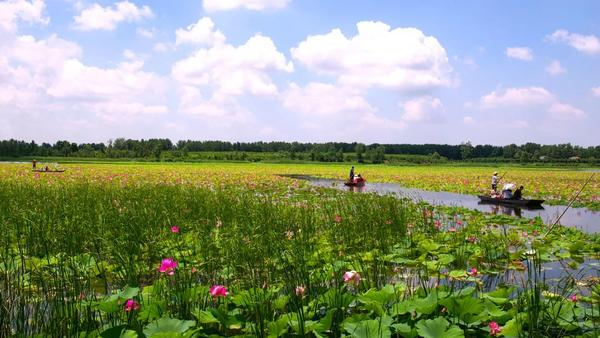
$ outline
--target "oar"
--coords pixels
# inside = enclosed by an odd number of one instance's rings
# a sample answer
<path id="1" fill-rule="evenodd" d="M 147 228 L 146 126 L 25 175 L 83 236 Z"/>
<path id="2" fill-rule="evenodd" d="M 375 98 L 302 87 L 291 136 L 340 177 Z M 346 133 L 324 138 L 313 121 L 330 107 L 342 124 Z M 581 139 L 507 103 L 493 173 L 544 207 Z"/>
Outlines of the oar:
<path id="1" fill-rule="evenodd" d="M 508 173 L 506 171 L 498 180 L 499 183 L 500 181 L 503 177 L 506 177 L 504 176 Z"/>

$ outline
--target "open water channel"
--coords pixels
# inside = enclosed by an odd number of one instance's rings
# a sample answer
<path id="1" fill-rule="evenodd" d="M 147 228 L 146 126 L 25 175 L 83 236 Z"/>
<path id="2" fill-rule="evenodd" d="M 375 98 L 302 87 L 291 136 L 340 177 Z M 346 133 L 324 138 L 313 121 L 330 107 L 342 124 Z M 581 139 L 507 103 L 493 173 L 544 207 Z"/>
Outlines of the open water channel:
<path id="1" fill-rule="evenodd" d="M 472 195 L 435 191 L 429 191 L 401 186 L 400 184 L 390 183 L 375 183 L 367 182 L 364 187 L 349 187 L 345 186 L 343 181 L 330 179 L 326 179 L 308 176 L 292 175 L 290 177 L 309 181 L 311 185 L 315 186 L 333 188 L 354 192 L 371 192 L 381 194 L 394 194 L 399 196 L 411 198 L 416 201 L 424 201 L 433 205 L 458 206 L 481 211 L 486 213 L 512 215 L 518 217 L 533 218 L 539 216 L 546 224 L 553 224 L 566 208 L 564 205 L 548 205 L 544 204 L 542 208 L 535 209 L 514 207 L 492 204 L 482 204 L 477 196 Z M 560 218 L 560 224 L 566 226 L 575 227 L 585 232 L 591 233 L 596 232 L 600 232 L 600 212 L 590 210 L 586 208 L 571 208 Z"/>

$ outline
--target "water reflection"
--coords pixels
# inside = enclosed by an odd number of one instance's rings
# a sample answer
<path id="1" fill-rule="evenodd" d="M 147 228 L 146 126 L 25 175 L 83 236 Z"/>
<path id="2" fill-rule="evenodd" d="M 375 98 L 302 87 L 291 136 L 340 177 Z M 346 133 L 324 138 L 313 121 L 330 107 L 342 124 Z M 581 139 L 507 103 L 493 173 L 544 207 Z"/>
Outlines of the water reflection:
<path id="1" fill-rule="evenodd" d="M 493 204 L 495 205 L 490 205 L 490 213 L 495 214 L 493 215 L 501 214 L 509 216 L 513 216 L 513 214 L 517 217 L 522 217 L 522 212 L 520 207 L 510 207 L 497 204 Z M 485 203 L 480 203 L 483 204 Z"/>

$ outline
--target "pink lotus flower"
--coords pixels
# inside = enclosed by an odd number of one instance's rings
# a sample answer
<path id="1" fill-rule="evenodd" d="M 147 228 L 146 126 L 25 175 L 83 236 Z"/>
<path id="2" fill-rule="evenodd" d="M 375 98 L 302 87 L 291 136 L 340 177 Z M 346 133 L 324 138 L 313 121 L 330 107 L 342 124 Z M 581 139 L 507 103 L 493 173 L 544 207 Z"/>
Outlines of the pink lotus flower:
<path id="1" fill-rule="evenodd" d="M 467 239 L 469 242 L 474 243 L 477 241 L 477 237 L 475 236 L 469 236 Z"/>
<path id="2" fill-rule="evenodd" d="M 210 294 L 215 298 L 220 297 L 218 296 L 225 297 L 229 294 L 226 287 L 221 285 L 215 285 L 210 288 Z"/>
<path id="3" fill-rule="evenodd" d="M 140 309 L 140 305 L 133 299 L 128 299 L 125 304 L 124 307 L 124 311 L 127 312 L 135 311 Z"/>
<path id="4" fill-rule="evenodd" d="M 434 223 L 435 228 L 439 230 L 441 227 L 441 222 L 439 220 L 435 220 Z"/>
<path id="5" fill-rule="evenodd" d="M 298 286 L 295 288 L 295 292 L 298 297 L 303 297 L 305 293 L 306 290 L 304 286 Z"/>
<path id="6" fill-rule="evenodd" d="M 178 233 L 180 232 L 180 228 L 177 226 L 171 226 L 170 229 L 172 233 Z"/>
<path id="7" fill-rule="evenodd" d="M 451 227 L 447 229 L 449 230 L 448 231 L 453 233 L 456 232 L 456 228 L 455 227 Z"/>
<path id="8" fill-rule="evenodd" d="M 457 220 L 456 223 L 458 225 L 462 225 L 463 224 L 461 220 Z"/>
<path id="9" fill-rule="evenodd" d="M 361 278 L 360 274 L 358 272 L 354 271 L 348 271 L 344 273 L 343 278 L 344 282 L 347 283 L 352 284 L 356 284 L 356 285 L 360 282 Z"/>
<path id="10" fill-rule="evenodd" d="M 169 276 L 173 275 L 177 266 L 177 262 L 171 258 L 165 258 L 167 259 L 163 259 L 159 268 L 159 272 L 168 274 Z"/>
<path id="11" fill-rule="evenodd" d="M 577 302 L 577 295 L 575 294 L 570 297 L 568 298 L 573 302 Z"/>
<path id="12" fill-rule="evenodd" d="M 490 335 L 492 336 L 496 336 L 499 332 L 500 333 L 502 328 L 499 326 L 497 322 L 493 321 L 492 320 L 489 324 Z"/>
<path id="13" fill-rule="evenodd" d="M 335 215 L 335 221 L 336 223 L 340 223 L 342 221 L 342 217 L 339 215 Z"/>
<path id="14" fill-rule="evenodd" d="M 478 275 L 478 270 L 475 268 L 471 268 L 469 272 L 468 271 L 468 275 L 474 277 Z"/>

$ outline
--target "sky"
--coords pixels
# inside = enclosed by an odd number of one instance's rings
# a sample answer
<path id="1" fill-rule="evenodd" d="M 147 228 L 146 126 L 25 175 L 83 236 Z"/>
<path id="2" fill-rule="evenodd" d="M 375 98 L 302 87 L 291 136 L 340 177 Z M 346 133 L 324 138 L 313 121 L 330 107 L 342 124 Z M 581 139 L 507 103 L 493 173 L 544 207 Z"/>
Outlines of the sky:
<path id="1" fill-rule="evenodd" d="M 399 143 L 462 143 L 503 145 L 513 143 L 600 145 L 600 2 L 595 0 L 562 1 L 552 0 L 455 1 L 261 0 L 100 1 L 76 0 L 0 0 L 0 138 L 41 141 L 104 142 L 115 138 L 192 140 Z"/>

